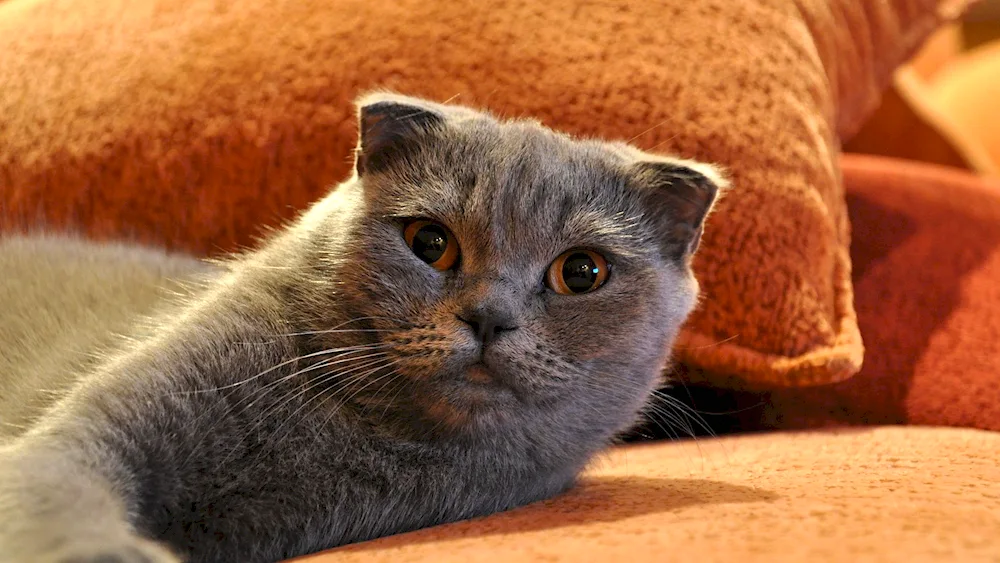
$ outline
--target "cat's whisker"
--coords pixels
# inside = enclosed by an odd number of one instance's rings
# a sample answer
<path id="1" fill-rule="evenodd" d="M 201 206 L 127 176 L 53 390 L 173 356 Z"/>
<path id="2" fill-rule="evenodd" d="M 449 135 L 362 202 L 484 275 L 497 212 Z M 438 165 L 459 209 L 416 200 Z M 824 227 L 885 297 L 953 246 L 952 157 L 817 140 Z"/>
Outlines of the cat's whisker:
<path id="1" fill-rule="evenodd" d="M 338 409 L 342 406 L 347 404 L 355 397 L 365 389 L 381 380 L 395 372 L 394 369 L 391 373 L 377 378 L 367 383 L 360 388 L 356 390 L 352 393 L 340 403 L 338 405 Z M 399 360 L 395 360 L 386 366 L 379 368 L 380 369 L 385 369 L 383 368 L 395 365 L 399 362 Z"/>
<path id="2" fill-rule="evenodd" d="M 379 424 L 383 421 L 389 410 L 402 391 L 406 386 L 407 379 L 400 373 L 399 376 L 389 381 L 398 382 L 396 390 L 391 397 L 387 400 L 384 408 L 378 419 Z"/>
<path id="3" fill-rule="evenodd" d="M 326 373 L 302 388 L 296 388 L 277 400 L 277 404 L 272 405 L 257 417 L 254 423 L 244 430 L 239 441 L 232 445 L 229 453 L 223 460 L 222 464 L 229 459 L 250 434 L 254 432 L 272 416 L 297 398 L 304 396 L 310 390 L 331 380 L 345 376 L 358 369 L 364 369 L 366 366 L 386 361 L 383 357 L 361 366 L 357 366 L 341 372 L 337 371 Z M 323 393 L 318 393 L 315 397 L 308 399 L 290 416 L 285 419 L 283 425 L 295 420 L 298 413 L 307 405 Z M 357 375 L 350 377 L 354 379 Z"/>
<path id="4" fill-rule="evenodd" d="M 680 440 L 681 438 L 679 434 L 674 431 L 674 427 L 669 421 L 661 421 L 661 418 L 649 416 L 649 413 L 644 409 L 640 411 L 645 415 L 645 418 L 654 424 L 667 436 L 674 440 Z M 667 424 L 664 427 L 664 422 Z"/>
<path id="5" fill-rule="evenodd" d="M 676 398 L 654 389 L 652 392 L 652 396 L 672 405 L 678 410 L 684 413 L 703 430 L 707 434 L 712 437 L 717 437 L 717 435 L 705 419 L 696 411 Z"/>
<path id="6" fill-rule="evenodd" d="M 646 416 L 647 420 L 655 424 L 656 426 L 673 440 L 678 441 L 682 440 L 681 432 L 691 439 L 698 451 L 698 457 L 704 470 L 705 456 L 700 440 L 692 427 L 681 416 L 681 411 L 672 412 L 664 407 L 651 403 L 641 410 Z M 673 432 L 669 430 L 671 428 L 678 430 L 678 432 Z M 661 422 L 666 423 L 666 428 Z"/>
<path id="7" fill-rule="evenodd" d="M 260 264 L 254 264 L 254 269 L 262 270 L 275 271 L 295 271 L 299 269 L 297 267 L 289 266 L 270 265 Z"/>
<path id="8" fill-rule="evenodd" d="M 333 380 L 339 380 L 343 381 L 344 376 L 381 364 L 393 361 L 384 354 L 380 354 L 374 359 L 357 365 L 351 366 L 347 369 L 342 371 L 331 371 L 323 374 L 290 394 L 293 401 L 295 397 L 303 396 L 316 388 L 327 384 Z M 274 410 L 279 410 L 290 402 L 288 398 L 273 407 Z M 265 412 L 266 417 L 271 412 Z M 349 380 L 354 380 L 353 375 Z M 291 416 L 294 416 L 298 411 Z"/>
<path id="9" fill-rule="evenodd" d="M 325 418 L 323 422 L 323 426 L 329 423 L 330 419 L 338 413 L 342 407 L 346 405 L 356 394 L 371 385 L 388 377 L 391 381 L 401 375 L 393 367 L 400 362 L 397 360 L 376 368 L 370 371 L 359 378 L 355 378 L 348 384 L 341 386 L 340 389 L 345 389 L 349 386 L 368 378 L 382 370 L 389 368 L 390 370 L 387 374 L 374 378 L 353 393 L 346 399 L 337 403 L 337 404 Z M 322 405 L 312 408 L 307 415 L 318 409 Z M 328 394 L 333 397 L 333 393 Z"/>
<path id="10" fill-rule="evenodd" d="M 392 360 L 388 362 L 370 369 L 360 374 L 356 374 L 347 381 L 341 383 L 337 388 L 342 389 L 361 381 L 377 373 L 382 370 L 397 364 L 400 360 Z M 337 394 L 331 390 L 331 393 L 318 393 L 312 398 L 308 399 L 293 412 L 288 418 L 288 420 L 296 420 L 300 412 L 307 406 L 318 398 L 324 396 L 333 397 Z M 331 410 L 331 412 L 320 426 L 325 427 L 331 417 L 335 415 L 341 407 L 357 394 L 358 390 Z M 307 418 L 326 403 L 328 399 L 323 399 L 302 416 L 302 418 Z M 363 385 L 361 390 L 378 381 L 386 376 L 381 376 Z M 282 427 L 280 426 L 272 435 L 272 439 Z M 308 389 L 303 391 L 298 395 L 301 396 L 308 392 Z M 284 440 L 284 435 L 277 440 Z M 342 374 L 337 374 L 338 378 L 346 373 Z M 316 383 L 310 387 L 314 387 L 320 383 Z M 391 370 L 390 375 L 395 372 Z"/>
<path id="11" fill-rule="evenodd" d="M 680 434 L 669 430 L 674 429 L 698 442 L 698 434 L 688 420 L 692 421 L 709 436 L 716 437 L 715 433 L 704 419 L 695 411 L 674 398 L 664 394 L 653 388 L 649 393 L 647 402 L 640 411 L 646 414 L 645 418 L 654 424 L 668 436 L 674 439 L 681 439 Z M 643 390 L 640 386 L 620 380 L 616 386 L 624 389 L 629 393 Z M 596 392 L 607 393 L 610 389 L 589 381 L 584 384 Z"/>
<path id="12" fill-rule="evenodd" d="M 278 334 L 274 336 L 290 337 L 291 336 L 302 336 L 328 334 L 339 333 L 358 333 L 381 332 L 398 332 L 406 329 L 326 329 L 322 330 L 317 330 L 288 333 Z"/>
<path id="13" fill-rule="evenodd" d="M 678 137 L 680 133 L 675 133 L 666 139 L 647 149 L 649 151 L 654 151 L 660 147 L 672 141 Z"/>
<path id="14" fill-rule="evenodd" d="M 679 345 L 675 348 L 682 350 L 700 350 L 712 348 L 736 340 L 741 335 L 735 334 L 729 337 L 713 342 L 697 346 L 681 346 Z"/>
<path id="15" fill-rule="evenodd" d="M 302 374 L 319 369 L 327 368 L 333 365 L 337 365 L 372 358 L 377 358 L 371 362 L 379 361 L 386 356 L 385 352 L 377 351 L 370 354 L 366 354 L 362 356 L 346 357 L 339 356 L 319 362 L 313 365 L 284 376 L 262 388 L 256 392 L 256 398 L 239 412 L 241 413 L 263 399 L 269 390 L 279 384 L 289 381 L 295 377 Z M 310 383 L 304 391 L 307 391 L 324 379 L 337 372 L 328 372 L 323 374 Z"/>
<path id="16" fill-rule="evenodd" d="M 684 433 L 688 437 L 697 441 L 698 437 L 693 428 L 681 415 L 655 403 L 649 403 L 643 407 L 642 411 L 649 416 L 650 420 L 656 422 L 660 419 L 670 427 Z M 674 435 L 675 438 L 680 439 L 680 435 Z"/>
<path id="17" fill-rule="evenodd" d="M 666 119 L 648 128 L 627 140 L 626 143 L 630 143 L 652 131 L 669 123 L 673 119 Z"/>
<path id="18" fill-rule="evenodd" d="M 415 324 L 409 321 L 392 317 L 373 315 L 372 316 L 356 317 L 330 328 L 333 329 L 337 329 L 352 323 L 368 320 L 381 320 L 395 322 L 410 327 L 416 326 Z"/>
<path id="19" fill-rule="evenodd" d="M 700 414 L 700 412 L 676 398 L 666 394 L 658 390 L 654 390 L 652 394 L 652 399 L 661 401 L 661 408 L 672 407 L 676 413 L 683 415 L 694 422 L 709 436 L 713 438 L 718 438 L 717 434 Z M 724 443 L 720 443 L 727 458 L 728 458 L 728 452 L 725 447 Z M 699 441 L 694 438 L 700 452 L 701 448 Z M 704 455 L 701 460 L 704 461 Z"/>
<path id="20" fill-rule="evenodd" d="M 238 416 L 245 412 L 265 396 L 273 388 L 301 374 L 311 370 L 324 368 L 336 364 L 368 358 L 386 354 L 384 352 L 380 352 L 347 358 L 346 356 L 360 352 L 369 352 L 375 348 L 369 347 L 349 347 L 352 348 L 333 357 L 325 359 L 304 369 L 281 377 L 254 391 L 233 404 L 227 406 L 217 420 L 221 421 L 227 417 Z M 196 417 L 196 422 L 200 421 L 205 417 L 210 416 L 213 411 L 209 410 Z M 219 423 L 217 421 L 213 427 Z M 392 346 L 384 346 L 387 348 Z"/>
<path id="21" fill-rule="evenodd" d="M 325 419 L 324 424 L 328 423 L 330 419 L 341 408 L 366 388 L 384 379 L 389 378 L 375 393 L 376 396 L 391 383 L 397 381 L 403 382 L 398 388 L 391 399 L 387 402 L 379 419 L 380 424 L 384 418 L 395 399 L 405 386 L 406 379 L 402 373 L 392 369 L 389 373 L 378 377 L 367 383 L 359 389 L 355 391 L 345 399 L 337 404 L 336 408 Z M 397 361 L 378 369 L 384 369 L 392 366 L 398 363 Z"/>
<path id="22" fill-rule="evenodd" d="M 369 316 L 355 317 L 328 328 L 329 330 L 340 329 L 353 323 L 370 320 L 379 320 L 397 323 L 400 325 L 399 329 L 411 328 L 417 326 L 410 321 L 393 317 L 378 315 L 371 315 Z M 317 323 L 329 322 L 329 318 L 325 316 L 312 316 L 305 315 L 298 317 L 300 322 Z"/>
<path id="23" fill-rule="evenodd" d="M 683 435 L 691 438 L 699 452 L 699 458 L 703 465 L 705 458 L 699 437 L 692 426 L 686 419 L 690 418 L 700 425 L 705 424 L 707 432 L 714 437 L 714 432 L 702 421 L 695 420 L 689 410 L 678 408 L 676 404 L 663 401 L 659 390 L 647 390 L 647 402 L 639 411 L 646 422 L 654 425 L 661 431 L 662 435 L 672 440 L 681 440 Z M 643 391 L 643 386 L 625 381 L 620 381 L 616 387 L 621 387 L 630 394 L 636 391 Z M 599 386 L 595 383 L 590 383 L 588 387 L 597 392 L 608 392 L 608 388 Z M 641 425 L 629 431 L 641 430 Z"/>
<path id="24" fill-rule="evenodd" d="M 206 388 L 189 391 L 179 392 L 171 392 L 172 395 L 177 394 L 195 394 L 222 391 L 244 385 L 257 379 L 280 368 L 299 361 L 315 357 L 342 352 L 369 349 L 373 349 L 377 347 L 391 344 L 376 343 L 339 348 L 326 349 L 311 353 L 294 357 L 290 359 L 277 364 L 250 377 L 237 382 L 212 388 Z"/>
<path id="25" fill-rule="evenodd" d="M 388 385 L 397 380 L 394 376 L 387 381 L 372 394 L 373 397 L 377 398 L 385 389 Z M 366 413 L 367 411 L 369 409 L 366 409 Z"/>

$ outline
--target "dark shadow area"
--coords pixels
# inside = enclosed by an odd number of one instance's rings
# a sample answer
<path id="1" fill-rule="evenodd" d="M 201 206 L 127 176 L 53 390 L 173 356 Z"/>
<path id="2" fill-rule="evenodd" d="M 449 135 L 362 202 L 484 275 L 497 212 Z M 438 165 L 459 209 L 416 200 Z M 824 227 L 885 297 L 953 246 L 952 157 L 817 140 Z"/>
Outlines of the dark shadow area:
<path id="1" fill-rule="evenodd" d="M 918 232 L 918 226 L 913 219 L 904 214 L 886 207 L 876 202 L 866 199 L 861 194 L 848 194 L 846 198 L 851 226 L 852 243 L 851 248 L 852 282 L 857 283 L 863 279 L 871 266 L 885 259 L 896 248 Z"/>
<path id="2" fill-rule="evenodd" d="M 440 526 L 340 548 L 334 552 L 358 552 L 431 542 L 445 542 L 451 539 L 540 531 L 580 525 L 613 522 L 641 515 L 675 512 L 694 505 L 764 502 L 775 501 L 780 496 L 770 491 L 710 480 L 653 478 L 636 476 L 594 477 L 584 479 L 577 487 L 558 497 L 487 517 Z"/>
<path id="3" fill-rule="evenodd" d="M 1000 244 L 1000 224 L 985 214 L 973 213 L 978 198 L 987 207 L 996 207 L 994 201 L 960 183 L 922 182 L 914 173 L 912 194 L 898 185 L 886 185 L 888 197 L 910 198 L 905 213 L 881 203 L 887 195 L 854 193 L 847 196 L 853 229 L 852 250 L 855 307 L 866 350 L 862 372 L 842 383 L 809 389 L 787 389 L 770 392 L 766 398 L 768 405 L 761 427 L 798 428 L 828 424 L 899 424 L 908 422 L 907 401 L 915 377 L 934 377 L 941 399 L 961 391 L 947 388 L 960 384 L 960 373 L 919 371 L 929 343 L 959 308 L 970 306 L 963 302 L 962 286 L 965 276 L 979 268 Z M 926 188 L 942 190 L 928 196 Z"/>
<path id="4" fill-rule="evenodd" d="M 623 437 L 624 442 L 633 442 L 646 440 L 699 438 L 760 431 L 760 424 L 766 404 L 766 397 L 759 393 L 737 391 L 707 386 L 677 383 L 660 389 L 659 393 L 669 398 L 653 398 L 657 405 L 656 411 L 647 413 L 642 423 Z M 683 378 L 687 368 L 678 365 L 675 376 Z"/>
<path id="5" fill-rule="evenodd" d="M 916 172 L 913 177 L 888 181 L 884 193 L 863 193 L 873 187 L 863 185 L 848 193 L 847 198 L 852 226 L 852 257 L 855 306 L 866 349 L 862 372 L 847 381 L 825 386 L 751 392 L 678 384 L 660 391 L 685 406 L 667 406 L 668 416 L 655 414 L 626 437 L 626 441 L 685 438 L 691 429 L 698 436 L 843 425 L 900 424 L 908 422 L 907 399 L 915 376 L 940 377 L 942 387 L 958 385 L 959 375 L 917 373 L 929 343 L 959 307 L 963 307 L 962 284 L 966 275 L 980 267 L 1000 243 L 1000 225 L 984 214 L 970 212 L 977 204 L 962 199 L 983 198 L 982 192 L 940 181 L 923 181 Z M 905 207 L 882 203 L 889 198 L 913 198 Z M 940 198 L 927 188 L 946 190 L 957 199 Z M 684 381 L 687 366 L 677 366 L 677 375 Z M 995 206 L 993 199 L 982 203 Z M 872 183 L 871 177 L 859 183 Z M 907 182 L 914 186 L 912 195 Z"/>

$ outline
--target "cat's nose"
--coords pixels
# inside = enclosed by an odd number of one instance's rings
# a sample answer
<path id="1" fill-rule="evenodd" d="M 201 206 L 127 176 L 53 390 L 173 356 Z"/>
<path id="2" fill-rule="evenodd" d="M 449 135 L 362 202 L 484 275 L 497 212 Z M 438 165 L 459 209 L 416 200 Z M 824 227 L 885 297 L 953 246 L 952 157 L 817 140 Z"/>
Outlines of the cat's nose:
<path id="1" fill-rule="evenodd" d="M 495 312 L 480 310 L 471 310 L 456 315 L 458 319 L 467 324 L 484 347 L 491 343 L 504 333 L 512 331 L 518 328 L 515 322 L 510 316 Z"/>

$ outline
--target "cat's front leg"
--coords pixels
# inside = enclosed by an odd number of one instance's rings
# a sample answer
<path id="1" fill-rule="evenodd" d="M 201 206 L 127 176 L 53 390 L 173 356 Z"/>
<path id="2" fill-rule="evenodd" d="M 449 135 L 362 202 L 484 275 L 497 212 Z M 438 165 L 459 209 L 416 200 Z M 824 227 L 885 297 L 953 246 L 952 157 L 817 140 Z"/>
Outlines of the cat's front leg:
<path id="1" fill-rule="evenodd" d="M 0 563 L 180 563 L 180 559 L 162 546 L 137 535 L 128 523 L 125 492 L 112 486 L 99 470 L 80 461 L 72 446 L 51 444 L 33 444 L 30 439 L 0 449 Z"/>

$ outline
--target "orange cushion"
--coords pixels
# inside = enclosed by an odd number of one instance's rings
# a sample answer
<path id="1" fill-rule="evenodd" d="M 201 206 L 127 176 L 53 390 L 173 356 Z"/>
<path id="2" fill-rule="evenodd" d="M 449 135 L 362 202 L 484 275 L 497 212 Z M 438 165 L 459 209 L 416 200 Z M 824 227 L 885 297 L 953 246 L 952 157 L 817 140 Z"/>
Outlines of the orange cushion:
<path id="1" fill-rule="evenodd" d="M 530 115 L 571 133 L 630 139 L 642 147 L 720 163 L 730 168 L 734 188 L 710 221 L 696 265 L 706 297 L 678 343 L 677 356 L 694 368 L 692 377 L 733 386 L 802 385 L 841 380 L 858 371 L 864 354 L 854 311 L 848 250 L 848 225 L 837 161 L 837 137 L 852 134 L 875 106 L 889 74 L 943 20 L 955 14 L 965 0 L 781 0 L 581 3 L 571 0 L 470 3 L 418 0 L 381 1 L 179 0 L 5 0 L 0 5 L 0 223 L 9 230 L 44 221 L 52 228 L 76 228 L 94 237 L 127 236 L 206 254 L 248 245 L 260 228 L 290 216 L 348 173 L 355 135 L 351 99 L 375 85 L 422 96 L 487 106 L 507 115 Z"/>
<path id="2" fill-rule="evenodd" d="M 744 425 L 786 428 L 835 424 L 904 423 L 967 426 L 1000 431 L 1000 180 L 983 178 L 947 168 L 874 157 L 846 155 L 843 162 L 854 234 L 853 254 L 857 309 L 868 352 L 862 372 L 850 380 L 836 385 L 812 389 L 782 390 L 763 396 L 766 409 L 763 421 L 749 421 Z M 758 399 L 748 399 L 743 406 L 748 407 Z"/>

